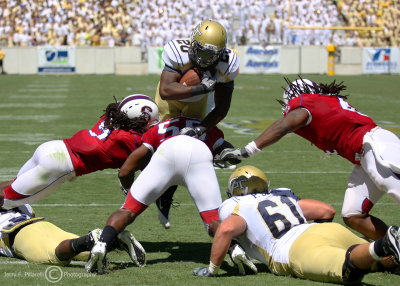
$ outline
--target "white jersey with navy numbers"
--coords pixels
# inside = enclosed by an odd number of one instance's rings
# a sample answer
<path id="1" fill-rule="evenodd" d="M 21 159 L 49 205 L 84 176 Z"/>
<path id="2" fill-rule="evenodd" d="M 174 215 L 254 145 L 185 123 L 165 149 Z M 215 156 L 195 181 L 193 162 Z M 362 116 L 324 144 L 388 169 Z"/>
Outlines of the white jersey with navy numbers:
<path id="1" fill-rule="evenodd" d="M 178 39 L 169 41 L 164 47 L 162 54 L 162 59 L 165 63 L 165 67 L 164 69 L 177 72 L 182 75 L 188 70 L 194 67 L 194 64 L 190 61 L 188 51 L 190 44 L 190 39 Z M 238 55 L 231 49 L 227 48 L 217 65 L 215 67 L 215 74 L 212 76 L 216 78 L 218 83 L 226 83 L 234 80 L 234 78 L 238 75 L 239 71 L 239 64 L 240 64 Z M 198 101 L 208 94 L 203 94 L 205 95 L 200 95 L 181 100 L 179 101 L 191 101 L 189 102 Z"/>
<path id="2" fill-rule="evenodd" d="M 247 229 L 245 233 L 236 238 L 248 255 L 270 266 L 272 262 L 285 263 L 289 263 L 289 250 L 293 243 L 311 224 L 308 224 L 297 202 L 299 200 L 289 188 L 272 189 L 268 194 L 252 194 L 244 196 L 238 196 L 232 197 L 224 202 L 219 209 L 219 214 L 221 221 L 233 214 L 239 215 L 246 221 Z"/>

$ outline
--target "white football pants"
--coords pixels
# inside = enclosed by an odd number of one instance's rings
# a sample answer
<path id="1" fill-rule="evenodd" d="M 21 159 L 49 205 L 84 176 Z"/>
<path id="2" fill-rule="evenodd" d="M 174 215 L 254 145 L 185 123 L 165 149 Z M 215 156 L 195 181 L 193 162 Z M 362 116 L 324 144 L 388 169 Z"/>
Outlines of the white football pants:
<path id="1" fill-rule="evenodd" d="M 195 138 L 183 135 L 179 135 L 168 139 L 162 143 L 152 157 L 150 162 L 133 183 L 130 192 L 134 199 L 148 206 L 152 203 L 169 187 L 173 185 L 178 185 L 185 186 L 188 190 L 199 212 L 217 209 L 222 202 L 219 185 L 213 165 L 213 157 L 211 152 L 205 143 Z"/>
<path id="2" fill-rule="evenodd" d="M 346 191 L 342 211 L 342 217 L 348 217 L 354 215 L 363 213 L 363 204 L 366 198 L 374 205 L 386 192 L 391 199 L 400 204 L 400 140 L 396 135 L 389 131 L 380 127 L 376 127 L 369 132 L 364 136 L 363 147 L 363 155 L 361 161 L 361 165 L 356 165 L 348 181 L 348 188 Z"/>
<path id="3" fill-rule="evenodd" d="M 4 199 L 3 207 L 7 209 L 35 202 L 47 196 L 65 181 L 72 180 L 75 176 L 74 168 L 69 154 L 67 148 L 62 140 L 55 140 L 41 144 L 36 150 L 33 155 L 23 166 L 19 171 L 17 177 L 11 185 L 12 190 L 16 193 L 16 196 L 21 195 L 19 199 Z"/>

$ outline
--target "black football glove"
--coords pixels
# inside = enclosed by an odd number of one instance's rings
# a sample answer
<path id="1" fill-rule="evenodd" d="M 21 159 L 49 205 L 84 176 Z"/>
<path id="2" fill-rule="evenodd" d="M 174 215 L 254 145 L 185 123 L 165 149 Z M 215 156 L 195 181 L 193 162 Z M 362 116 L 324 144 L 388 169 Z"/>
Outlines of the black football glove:
<path id="1" fill-rule="evenodd" d="M 185 135 L 192 137 L 198 138 L 206 132 L 206 128 L 203 126 L 198 126 L 194 128 L 188 127 L 184 127 L 186 128 L 181 129 L 180 134 Z"/>
<path id="2" fill-rule="evenodd" d="M 249 157 L 249 155 L 246 149 L 244 148 L 225 148 L 220 154 L 220 159 L 224 161 L 228 161 L 231 163 L 235 163 L 233 162 L 235 161 L 231 162 L 231 160 L 238 160 L 240 161 Z"/>

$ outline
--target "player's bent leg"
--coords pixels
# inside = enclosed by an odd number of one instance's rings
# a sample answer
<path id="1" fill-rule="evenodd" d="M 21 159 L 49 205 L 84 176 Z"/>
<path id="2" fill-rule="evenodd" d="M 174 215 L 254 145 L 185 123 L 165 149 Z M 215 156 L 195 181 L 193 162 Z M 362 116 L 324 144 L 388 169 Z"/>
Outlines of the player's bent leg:
<path id="1" fill-rule="evenodd" d="M 63 241 L 56 247 L 55 252 L 56 255 L 59 260 L 67 260 L 72 258 L 72 260 L 87 261 L 89 257 L 89 251 L 99 239 L 101 234 L 102 230 L 97 228 L 91 231 L 87 235 L 75 238 L 69 239 Z"/>
<path id="2" fill-rule="evenodd" d="M 274 263 L 274 271 L 279 274 L 291 274 L 301 278 L 324 282 L 343 283 L 343 265 L 345 261 L 346 252 L 349 247 L 356 244 L 363 244 L 368 242 L 354 234 L 342 225 L 335 223 L 324 223 L 322 224 L 316 224 L 311 226 L 300 235 L 293 244 L 289 252 L 290 273 L 279 263 Z"/>
<path id="3" fill-rule="evenodd" d="M 74 234 L 66 232 L 56 226 L 55 225 L 45 221 L 40 221 L 28 225 L 20 229 L 18 233 L 16 234 L 14 242 L 14 250 L 17 256 L 26 260 L 31 263 L 44 264 L 64 265 L 68 264 L 70 260 L 61 261 L 56 255 L 55 249 L 63 240 L 76 238 L 78 236 Z"/>
<path id="4" fill-rule="evenodd" d="M 170 227 L 169 213 L 173 200 L 173 196 L 178 186 L 176 185 L 168 188 L 155 202 L 158 209 L 158 218 L 160 222 L 164 227 L 164 228 L 169 229 Z"/>
<path id="5" fill-rule="evenodd" d="M 23 204 L 35 202 L 47 196 L 58 187 L 62 183 L 75 177 L 75 174 L 71 159 L 64 143 L 60 140 L 57 140 L 44 143 L 37 148 L 32 158 L 28 160 L 20 170 L 17 177 L 12 184 L 4 189 L 4 203 L 3 207 L 8 209 L 14 207 L 19 206 Z"/>
<path id="6" fill-rule="evenodd" d="M 375 240 L 383 237 L 387 231 L 388 227 L 383 221 L 378 218 L 368 214 L 361 214 L 345 217 L 343 217 L 343 220 L 347 226 L 359 232 L 369 239 Z"/>

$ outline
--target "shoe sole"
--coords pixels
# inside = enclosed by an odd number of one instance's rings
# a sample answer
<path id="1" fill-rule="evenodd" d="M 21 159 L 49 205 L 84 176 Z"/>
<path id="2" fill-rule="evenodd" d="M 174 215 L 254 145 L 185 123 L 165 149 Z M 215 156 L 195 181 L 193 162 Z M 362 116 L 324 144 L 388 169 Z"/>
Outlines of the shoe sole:
<path id="1" fill-rule="evenodd" d="M 131 235 L 127 236 L 120 240 L 125 244 L 128 249 L 127 250 L 129 253 L 131 259 L 137 267 L 144 267 L 146 264 L 146 253 L 145 251 L 139 242 Z M 125 238 L 129 239 L 127 240 L 129 241 L 125 241 Z"/>
<path id="2" fill-rule="evenodd" d="M 399 247 L 400 239 L 400 230 L 399 228 L 395 228 L 392 226 L 388 229 L 389 234 L 388 236 L 391 244 L 391 248 L 394 256 L 397 263 L 400 263 L 400 251 Z"/>
<path id="3" fill-rule="evenodd" d="M 98 274 L 103 274 L 106 263 L 103 263 L 102 267 L 103 268 L 99 269 L 96 267 L 98 262 L 99 261 L 103 261 L 105 256 L 104 254 L 100 253 L 96 253 L 95 255 L 91 256 L 89 260 L 86 264 L 85 266 L 85 270 L 88 272 L 93 272 L 94 268 L 96 268 L 97 268 L 97 270 Z"/>

